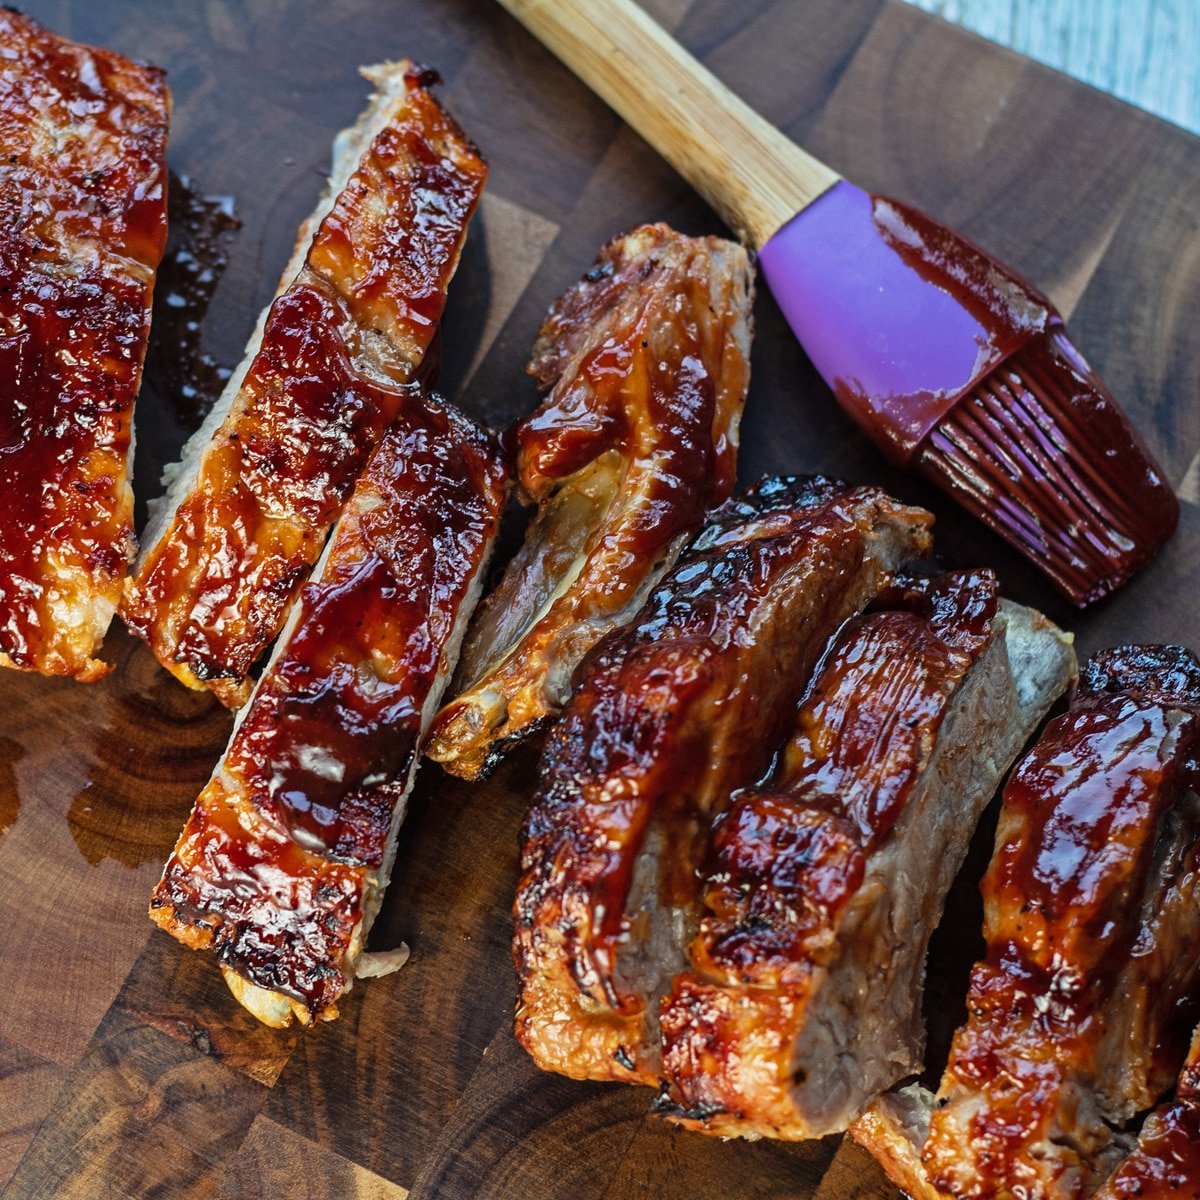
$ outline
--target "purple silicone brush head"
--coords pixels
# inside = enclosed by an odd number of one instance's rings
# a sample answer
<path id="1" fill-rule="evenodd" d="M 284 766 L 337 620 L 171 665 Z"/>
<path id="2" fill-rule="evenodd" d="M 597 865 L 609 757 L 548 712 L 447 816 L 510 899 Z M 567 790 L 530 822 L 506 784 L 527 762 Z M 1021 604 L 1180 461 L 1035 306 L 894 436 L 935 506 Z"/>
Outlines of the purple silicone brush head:
<path id="1" fill-rule="evenodd" d="M 1179 505 L 1161 470 L 1098 377 L 1067 340 L 1061 318 L 1042 294 L 966 239 L 903 204 L 870 195 L 841 180 L 768 240 L 759 254 L 764 274 L 796 334 L 843 407 L 894 463 L 918 470 L 1029 557 L 1078 605 L 1088 605 L 1121 585 L 1148 561 L 1176 526 Z"/>
<path id="2" fill-rule="evenodd" d="M 893 462 L 917 469 L 1029 557 L 1074 601 L 1083 606 L 1113 591 L 1146 563 L 1176 526 L 1179 506 L 1161 470 L 1100 380 L 1068 342 L 1061 317 L 1038 291 L 972 243 L 911 208 L 864 193 L 798 147 L 746 105 L 662 30 L 633 0 L 500 0 L 688 179 L 744 240 L 758 248 L 765 277 L 802 344 L 847 411 Z"/>

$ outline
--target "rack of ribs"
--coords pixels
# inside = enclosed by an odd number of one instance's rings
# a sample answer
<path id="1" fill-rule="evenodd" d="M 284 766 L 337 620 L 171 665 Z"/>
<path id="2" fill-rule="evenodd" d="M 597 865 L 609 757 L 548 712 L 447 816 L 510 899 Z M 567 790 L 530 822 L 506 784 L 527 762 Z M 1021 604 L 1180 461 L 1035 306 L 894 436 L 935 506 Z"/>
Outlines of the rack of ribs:
<path id="1" fill-rule="evenodd" d="M 689 949 L 689 969 L 676 976 L 662 1010 L 664 1090 L 655 1108 L 682 1125 L 721 1136 L 808 1139 L 843 1130 L 877 1094 L 920 1069 L 925 1045 L 921 1009 L 926 949 L 980 816 L 1018 753 L 1075 673 L 1069 641 L 1038 613 L 1000 600 L 990 570 L 906 579 L 875 599 L 872 612 L 848 621 L 823 657 L 769 786 L 740 794 L 717 820 L 703 886 L 699 930 Z"/>
<path id="2" fill-rule="evenodd" d="M 226 751 L 194 808 L 152 899 L 151 917 L 192 949 L 212 949 L 238 1001 L 273 1026 L 331 1018 L 356 974 L 379 973 L 376 960 L 359 957 L 391 874 L 398 832 L 427 730 L 449 677 L 478 594 L 506 495 L 506 471 L 493 438 L 455 410 L 413 391 L 376 448 L 312 580 L 304 587 L 249 704 L 242 710 Z"/>
<path id="3" fill-rule="evenodd" d="M 818 478 L 768 480 L 718 510 L 629 624 L 602 639 L 581 666 L 578 687 L 544 747 L 540 788 L 523 829 L 522 873 L 515 901 L 514 959 L 521 984 L 515 1033 L 539 1066 L 574 1077 L 656 1083 L 659 1077 L 658 999 L 683 967 L 695 909 L 696 877 L 712 820 L 735 790 L 760 780 L 819 655 L 836 629 L 881 590 L 901 562 L 928 549 L 930 516 L 902 506 L 875 488 L 851 488 Z"/>
<path id="4" fill-rule="evenodd" d="M 190 687 L 208 686 L 230 707 L 243 703 L 251 688 L 250 669 L 279 632 L 292 599 L 312 568 L 360 472 L 420 375 L 487 171 L 480 155 L 428 90 L 437 77 L 407 61 L 364 70 L 378 91 L 356 125 L 337 138 L 329 187 L 316 212 L 302 227 L 279 293 L 261 319 L 242 364 L 174 470 L 168 491 L 155 508 L 120 611 L 127 625 L 148 642 L 160 663 Z"/>
<path id="5" fill-rule="evenodd" d="M 919 1198 L 1074 1200 L 1094 1194 L 1127 1151 L 1129 1120 L 1155 1103 L 1171 1085 L 1188 1048 L 1178 1014 L 1196 999 L 1200 968 L 1194 948 L 1200 938 L 1200 771 L 1200 660 L 1178 647 L 1130 646 L 1104 652 L 1090 661 L 1069 711 L 1053 722 L 1007 784 L 994 855 L 984 880 L 986 957 L 973 971 L 967 1003 L 968 1020 L 957 1032 L 936 1098 L 916 1084 L 876 1102 L 853 1132 L 902 1188 Z"/>
<path id="6" fill-rule="evenodd" d="M 0 377 L 7 396 L 0 422 L 0 487 L 4 508 L 4 534 L 0 541 L 0 665 L 93 681 L 111 669 L 95 657 L 117 607 L 135 549 L 131 468 L 133 413 L 149 331 L 152 291 L 166 236 L 166 147 L 170 100 L 161 70 L 61 38 L 11 9 L 0 10 L 0 140 L 5 152 L 0 177 Z"/>
<path id="7" fill-rule="evenodd" d="M 548 395 L 543 405 L 512 430 L 522 493 L 539 506 L 522 548 L 475 618 L 449 704 L 439 716 L 428 753 L 455 775 L 476 779 L 489 771 L 507 747 L 556 715 L 569 696 L 573 671 L 599 638 L 629 620 L 713 507 L 729 497 L 734 483 L 739 422 L 748 389 L 753 271 L 744 249 L 720 238 L 687 238 L 660 224 L 641 227 L 603 247 L 594 268 L 553 306 L 537 340 L 529 370 Z"/>

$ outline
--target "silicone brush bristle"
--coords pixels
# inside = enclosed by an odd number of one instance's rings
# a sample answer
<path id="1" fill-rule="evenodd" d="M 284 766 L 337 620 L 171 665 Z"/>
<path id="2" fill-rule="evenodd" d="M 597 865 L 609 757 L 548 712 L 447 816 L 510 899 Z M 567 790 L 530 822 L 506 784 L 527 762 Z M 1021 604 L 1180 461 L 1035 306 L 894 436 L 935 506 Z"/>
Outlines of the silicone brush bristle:
<path id="1" fill-rule="evenodd" d="M 1151 559 L 1176 526 L 1180 506 L 1159 467 L 1104 385 L 1067 339 L 1061 317 L 1042 293 L 974 243 L 906 204 L 869 194 L 841 180 L 765 243 L 759 261 L 782 310 L 841 405 L 894 464 L 917 469 L 1030 558 L 1075 603 L 1083 607 L 1116 589 Z"/>
<path id="2" fill-rule="evenodd" d="M 1087 605 L 1116 589 L 1147 563 L 1176 527 L 1179 503 L 1139 438 L 1106 389 L 1059 329 L 1029 343 L 959 400 L 930 433 L 915 457 L 914 466 L 1037 564 L 1079 606 Z"/>

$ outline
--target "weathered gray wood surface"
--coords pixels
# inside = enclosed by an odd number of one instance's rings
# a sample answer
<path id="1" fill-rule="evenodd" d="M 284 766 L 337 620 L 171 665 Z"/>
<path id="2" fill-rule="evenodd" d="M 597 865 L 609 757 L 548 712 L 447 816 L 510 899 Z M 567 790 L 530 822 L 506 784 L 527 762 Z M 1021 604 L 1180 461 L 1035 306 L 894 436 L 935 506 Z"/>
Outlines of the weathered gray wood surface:
<path id="1" fill-rule="evenodd" d="M 1172 121 L 1194 132 L 1200 132 L 1200 2 L 1196 0 L 909 0 L 915 5 Z"/>

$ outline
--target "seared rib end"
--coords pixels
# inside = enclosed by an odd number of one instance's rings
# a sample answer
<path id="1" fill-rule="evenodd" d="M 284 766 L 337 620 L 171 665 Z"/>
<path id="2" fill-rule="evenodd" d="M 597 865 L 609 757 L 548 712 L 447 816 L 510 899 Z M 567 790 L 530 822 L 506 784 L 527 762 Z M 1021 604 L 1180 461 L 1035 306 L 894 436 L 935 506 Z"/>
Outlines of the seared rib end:
<path id="1" fill-rule="evenodd" d="M 188 948 L 213 952 L 235 997 L 260 1020 L 278 1027 L 286 1007 L 302 1024 L 335 1016 L 337 1000 L 352 984 L 352 969 L 363 939 L 363 904 L 369 881 L 366 869 L 325 860 L 303 849 L 265 820 L 245 797 L 216 777 L 201 794 L 153 893 L 149 913 L 152 920 Z"/>
<path id="2" fill-rule="evenodd" d="M 211 948 L 213 939 L 213 927 L 198 920 L 188 920 L 182 916 L 176 906 L 163 896 L 164 886 L 161 882 L 150 902 L 148 914 L 152 921 L 186 947 L 193 950 L 206 950 Z"/>
<path id="3" fill-rule="evenodd" d="M 185 679 L 189 687 L 202 688 L 206 685 L 217 698 L 226 708 L 236 711 L 246 704 L 253 690 L 253 681 L 248 678 L 239 680 L 233 679 L 214 680 L 205 685 L 196 680 L 194 684 Z M 189 670 L 188 675 L 195 678 Z"/>
<path id="4" fill-rule="evenodd" d="M 41 614 L 32 628 L 27 628 L 30 616 L 20 598 L 10 595 L 8 581 L 0 577 L 0 629 L 4 629 L 7 650 L 0 650 L 0 666 L 88 683 L 102 679 L 114 669 L 113 665 L 96 657 L 117 610 L 122 588 L 121 577 L 103 569 L 86 569 L 72 560 L 70 550 L 59 546 L 44 565 L 40 599 L 35 607 Z M 118 568 L 123 573 L 132 555 L 132 525 L 126 533 L 129 547 Z M 132 492 L 127 506 L 132 510 Z"/>
<path id="5" fill-rule="evenodd" d="M 221 969 L 224 980 L 235 999 L 263 1024 L 273 1028 L 287 1028 L 294 1020 L 301 1025 L 311 1025 L 315 1019 L 332 1020 L 338 1016 L 337 1005 L 330 1005 L 314 1014 L 305 1004 L 275 991 L 257 986 L 222 964 Z"/>
<path id="6" fill-rule="evenodd" d="M 9 655 L 0 653 L 0 666 L 25 671 L 31 671 L 50 676 L 62 676 L 74 678 L 78 682 L 89 683 L 98 681 L 108 675 L 113 669 L 113 665 L 102 660 L 92 657 L 90 653 L 66 657 L 53 654 L 34 665 L 16 661 Z"/>
<path id="7" fill-rule="evenodd" d="M 933 1096 L 917 1083 L 898 1091 L 879 1096 L 849 1128 L 849 1135 L 876 1159 L 891 1181 L 913 1200 L 950 1200 L 949 1196 L 930 1181 L 921 1158 L 921 1148 L 927 1135 L 934 1102 Z"/>
<path id="8" fill-rule="evenodd" d="M 295 1020 L 304 1025 L 312 1024 L 315 1015 L 305 1005 L 278 992 L 255 985 L 222 963 L 220 967 L 225 982 L 235 999 L 262 1023 L 274 1028 L 285 1028 Z M 197 916 L 187 917 L 169 898 L 170 886 L 166 877 L 175 863 L 173 858 L 155 892 L 149 908 L 150 919 L 188 949 L 199 951 L 212 950 L 219 919 L 212 924 Z M 331 1019 L 337 1016 L 337 1007 L 331 1006 L 319 1014 L 320 1019 Z"/>
<path id="9" fill-rule="evenodd" d="M 654 1086 L 658 1083 L 658 1047 L 645 1042 L 645 1015 L 641 1008 L 626 1012 L 600 1004 L 578 988 L 567 965 L 562 936 L 552 929 L 519 926 L 512 951 L 522 987 L 513 1026 L 516 1037 L 540 1068 L 576 1079 L 637 1083 Z"/>
<path id="10" fill-rule="evenodd" d="M 539 1068 L 579 1080 L 622 1082 L 655 1086 L 659 1079 L 654 1065 L 647 1061 L 647 1048 L 642 1044 L 643 1014 L 624 1015 L 589 1002 L 585 996 L 562 989 L 543 988 L 535 981 L 524 988 L 514 1021 L 514 1035 Z"/>
<path id="11" fill-rule="evenodd" d="M 804 1002 L 799 996 L 767 989 L 720 987 L 685 975 L 677 978 L 671 996 L 663 1001 L 660 1017 L 663 1040 L 663 1076 L 668 1081 L 653 1110 L 676 1124 L 711 1135 L 749 1139 L 807 1140 L 830 1132 L 809 1120 L 793 1101 L 793 1074 L 789 1033 Z"/>
<path id="12" fill-rule="evenodd" d="M 497 729 L 505 725 L 507 714 L 507 705 L 503 696 L 492 689 L 482 688 L 459 696 L 438 714 L 425 753 L 452 775 L 470 781 L 480 780 L 490 775 L 505 753 Z"/>

